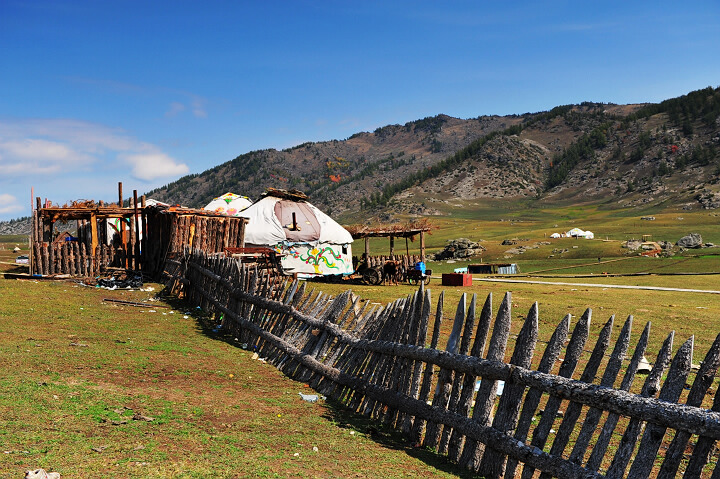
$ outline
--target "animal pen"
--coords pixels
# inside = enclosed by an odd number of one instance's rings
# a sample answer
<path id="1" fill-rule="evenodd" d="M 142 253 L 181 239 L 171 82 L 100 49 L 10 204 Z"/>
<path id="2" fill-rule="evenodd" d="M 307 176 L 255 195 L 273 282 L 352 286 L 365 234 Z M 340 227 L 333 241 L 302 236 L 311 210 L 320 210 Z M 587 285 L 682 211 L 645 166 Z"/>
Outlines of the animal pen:
<path id="1" fill-rule="evenodd" d="M 147 205 L 144 196 L 139 202 L 136 191 L 127 208 L 123 206 L 122 189 L 120 185 L 118 204 L 96 203 L 92 201 L 76 202 L 69 206 L 56 206 L 37 198 L 31 224 L 30 273 L 34 275 L 67 275 L 77 277 L 91 277 L 104 274 L 113 269 L 134 270 L 150 276 L 161 274 L 166 262 L 176 260 L 184 251 L 195 249 L 208 253 L 221 253 L 227 248 L 243 248 L 247 218 L 231 217 L 208 211 L 159 204 Z M 59 222 L 66 223 L 74 220 L 77 225 L 77 237 L 55 237 L 55 224 Z"/>
<path id="2" fill-rule="evenodd" d="M 417 292 L 382 307 L 358 300 L 349 290 L 334 298 L 306 290 L 306 283 L 265 275 L 232 259 L 195 253 L 186 259 L 177 280 L 183 284 L 188 302 L 222 318 L 222 328 L 288 375 L 352 409 L 400 431 L 412 445 L 428 447 L 484 477 L 573 478 L 720 477 L 715 444 L 720 438 L 720 393 L 708 396 L 720 363 L 720 335 L 691 379 L 693 338 L 687 339 L 672 357 L 674 333 L 668 335 L 641 387 L 636 372 L 648 345 L 650 323 L 632 341 L 633 321 L 629 316 L 613 341 L 614 318 L 610 317 L 595 340 L 590 338 L 591 309 L 571 325 L 569 315 L 562 319 L 546 344 L 538 337 L 539 311 L 535 302 L 513 342 L 511 338 L 511 294 L 504 296 L 495 319 L 492 294 L 481 304 L 463 295 L 453 315 L 447 318 L 442 293 L 433 307 L 430 291 L 421 286 Z M 453 327 L 443 350 L 440 346 L 440 325 L 449 319 Z"/>

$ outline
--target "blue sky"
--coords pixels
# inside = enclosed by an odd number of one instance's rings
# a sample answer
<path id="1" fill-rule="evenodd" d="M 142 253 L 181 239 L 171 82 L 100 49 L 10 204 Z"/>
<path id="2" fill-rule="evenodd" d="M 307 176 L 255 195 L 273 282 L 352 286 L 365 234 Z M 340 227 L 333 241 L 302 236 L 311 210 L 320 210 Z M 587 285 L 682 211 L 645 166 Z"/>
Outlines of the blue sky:
<path id="1" fill-rule="evenodd" d="M 346 138 L 354 133 L 443 113 L 461 118 L 540 111 L 562 104 L 590 101 L 621 103 L 656 102 L 720 83 L 720 5 L 716 2 L 590 2 L 366 1 L 166 1 L 0 0 L 0 220 L 29 215 L 32 186 L 36 195 L 61 204 L 76 199 L 117 200 L 117 181 L 123 181 L 126 197 L 136 188 L 140 194 L 190 173 L 198 173 L 253 149 L 289 147 L 304 142 Z"/>

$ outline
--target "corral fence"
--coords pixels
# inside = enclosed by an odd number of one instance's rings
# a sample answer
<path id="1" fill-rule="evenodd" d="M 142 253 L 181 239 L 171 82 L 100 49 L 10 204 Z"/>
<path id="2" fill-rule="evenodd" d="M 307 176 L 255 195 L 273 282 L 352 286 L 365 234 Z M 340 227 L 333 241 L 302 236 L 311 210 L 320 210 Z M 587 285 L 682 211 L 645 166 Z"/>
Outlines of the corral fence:
<path id="1" fill-rule="evenodd" d="M 648 343 L 650 323 L 645 326 L 629 359 L 632 316 L 626 320 L 616 341 L 611 341 L 613 317 L 604 324 L 593 346 L 590 337 L 591 310 L 587 310 L 571 329 L 569 314 L 560 322 L 548 342 L 538 340 L 538 303 L 532 306 L 515 339 L 511 352 L 511 294 L 504 295 L 495 318 L 491 294 L 482 305 L 463 295 L 458 304 L 444 350 L 438 347 L 442 322 L 446 321 L 442 295 L 433 307 L 430 292 L 421 285 L 418 292 L 384 306 L 361 301 L 349 291 L 334 297 L 308 291 L 308 283 L 261 275 L 232 259 L 195 253 L 182 261 L 181 278 L 189 302 L 223 318 L 223 327 L 290 377 L 308 384 L 317 391 L 402 432 L 413 445 L 428 447 L 484 477 L 638 478 L 653 477 L 720 477 L 720 469 L 714 466 L 716 440 L 720 439 L 720 394 L 716 394 L 710 410 L 702 407 L 720 363 L 720 335 L 714 342 L 688 387 L 692 363 L 693 338 L 688 339 L 672 357 L 673 332 L 668 335 L 638 393 L 630 392 Z"/>
<path id="2" fill-rule="evenodd" d="M 123 207 L 121 200 L 118 205 L 87 201 L 71 206 L 43 205 L 39 196 L 32 216 L 30 265 L 31 273 L 44 276 L 67 275 L 78 277 L 94 277 L 115 269 L 130 269 L 150 276 L 161 275 L 167 260 L 181 255 L 184 250 L 193 248 L 210 253 L 222 252 L 227 248 L 243 248 L 247 218 L 228 216 L 210 211 L 163 205 L 146 205 L 144 197 L 139 202 L 136 191 L 129 207 Z M 56 231 L 56 223 L 66 224 L 76 222 L 77 237 Z"/>

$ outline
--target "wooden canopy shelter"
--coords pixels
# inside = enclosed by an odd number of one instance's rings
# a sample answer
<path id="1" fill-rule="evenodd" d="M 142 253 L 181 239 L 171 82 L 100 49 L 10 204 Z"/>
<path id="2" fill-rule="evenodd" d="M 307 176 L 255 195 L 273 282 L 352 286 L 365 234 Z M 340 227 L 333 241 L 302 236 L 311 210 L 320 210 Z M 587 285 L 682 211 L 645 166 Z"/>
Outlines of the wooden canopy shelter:
<path id="1" fill-rule="evenodd" d="M 373 267 L 378 257 L 381 262 L 387 259 L 396 260 L 396 256 L 400 256 L 406 268 L 418 261 L 425 262 L 425 234 L 435 228 L 426 219 L 422 220 L 403 224 L 394 224 L 370 226 L 362 225 L 347 226 L 345 227 L 351 234 L 354 239 L 365 239 L 365 245 L 364 252 Z M 369 240 L 372 237 L 385 237 L 390 239 L 390 246 L 389 257 L 382 256 L 374 257 L 370 255 Z M 409 249 L 408 240 L 412 241 L 419 235 L 420 243 L 420 253 L 419 257 L 409 255 Z M 406 248 L 405 255 L 396 255 L 395 250 L 395 238 L 405 238 Z"/>

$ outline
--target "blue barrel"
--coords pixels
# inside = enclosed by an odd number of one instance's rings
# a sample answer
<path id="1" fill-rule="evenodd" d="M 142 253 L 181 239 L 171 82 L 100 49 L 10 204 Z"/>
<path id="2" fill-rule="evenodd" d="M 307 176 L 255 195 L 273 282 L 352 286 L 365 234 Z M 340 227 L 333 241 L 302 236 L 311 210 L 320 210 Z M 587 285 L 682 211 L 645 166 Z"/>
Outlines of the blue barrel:
<path id="1" fill-rule="evenodd" d="M 415 270 L 419 270 L 424 275 L 426 270 L 426 266 L 424 262 L 420 261 L 422 262 L 419 262 L 415 263 L 414 268 Z"/>

